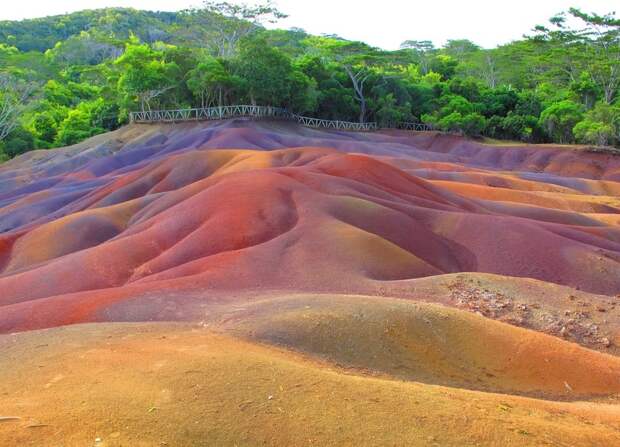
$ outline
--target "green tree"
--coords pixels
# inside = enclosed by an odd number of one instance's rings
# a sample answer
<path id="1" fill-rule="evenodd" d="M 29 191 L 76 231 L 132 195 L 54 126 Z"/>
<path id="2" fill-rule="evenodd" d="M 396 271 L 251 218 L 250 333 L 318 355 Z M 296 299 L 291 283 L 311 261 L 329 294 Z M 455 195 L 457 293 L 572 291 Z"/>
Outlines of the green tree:
<path id="1" fill-rule="evenodd" d="M 464 97 L 457 95 L 447 95 L 438 99 L 442 106 L 433 114 L 425 114 L 422 118 L 424 122 L 431 124 L 437 128 L 443 130 L 450 132 L 456 132 L 471 136 L 478 136 L 482 134 L 486 127 L 486 119 L 477 111 L 475 106 Z"/>
<path id="2" fill-rule="evenodd" d="M 562 143 L 571 143 L 573 140 L 573 129 L 578 122 L 581 121 L 583 114 L 581 106 L 569 100 L 565 100 L 554 104 L 545 109 L 541 114 L 540 119 L 540 124 L 546 131 L 549 136 L 555 141 Z"/>
<path id="3" fill-rule="evenodd" d="M 43 112 L 45 113 L 39 113 L 34 116 L 32 123 L 33 134 L 45 145 L 45 143 L 53 143 L 56 137 L 58 130 L 58 123 L 51 114 Z M 41 142 L 37 145 L 40 146 Z"/>
<path id="4" fill-rule="evenodd" d="M 398 100 L 392 92 L 379 97 L 375 106 L 376 111 L 375 114 L 376 121 L 383 125 L 389 126 L 401 122 L 412 122 L 416 120 L 412 114 L 410 103 L 399 104 Z"/>
<path id="5" fill-rule="evenodd" d="M 207 56 L 194 68 L 187 73 L 186 78 L 188 87 L 195 97 L 200 99 L 201 107 L 207 107 L 215 103 L 219 106 L 223 105 L 228 94 L 233 87 L 239 84 L 239 81 L 229 73 L 221 62 L 215 58 Z"/>
<path id="6" fill-rule="evenodd" d="M 13 131 L 19 127 L 21 118 L 24 113 L 32 102 L 37 87 L 35 83 L 22 80 L 10 74 L 4 73 L 0 73 L 0 141 L 8 137 Z"/>
<path id="7" fill-rule="evenodd" d="M 593 14 L 587 14 L 575 8 L 570 8 L 570 14 L 574 17 L 580 19 L 585 24 L 585 28 L 572 34 L 575 38 L 580 40 L 588 50 L 587 56 L 591 74 L 593 80 L 603 92 L 603 100 L 610 105 L 617 96 L 620 85 L 620 19 L 615 19 L 615 13 L 603 15 Z"/>
<path id="8" fill-rule="evenodd" d="M 252 6 L 222 2 L 207 2 L 203 7 L 177 13 L 156 13 L 119 8 L 111 8 L 18 22 L 0 21 L 0 78 L 5 87 L 0 90 L 0 133 L 11 140 L 10 148 L 4 143 L 3 158 L 24 150 L 73 143 L 105 129 L 113 129 L 126 121 L 128 111 L 247 102 L 281 106 L 297 112 L 328 119 L 388 122 L 425 120 L 447 131 L 535 142 L 579 142 L 587 144 L 611 144 L 619 146 L 617 107 L 620 78 L 619 22 L 614 15 L 586 14 L 574 8 L 551 19 L 549 26 L 538 26 L 533 36 L 491 49 L 481 49 L 469 40 L 451 40 L 442 48 L 435 48 L 431 41 L 406 41 L 398 51 L 383 51 L 361 42 L 349 41 L 337 36 L 312 36 L 302 30 L 266 30 L 263 25 L 283 17 L 270 2 Z"/>
<path id="9" fill-rule="evenodd" d="M 458 61 L 450 56 L 441 54 L 439 54 L 431 59 L 429 63 L 429 67 L 430 71 L 437 73 L 441 75 L 443 80 L 447 80 L 452 78 L 455 74 L 458 63 Z"/>
<path id="10" fill-rule="evenodd" d="M 317 89 L 317 84 L 315 80 L 309 77 L 299 69 L 294 67 L 287 80 L 290 84 L 290 93 L 289 97 L 285 103 L 285 107 L 298 113 L 313 113 L 317 108 L 319 95 Z"/>
<path id="11" fill-rule="evenodd" d="M 286 16 L 269 1 L 255 5 L 250 5 L 243 3 L 233 3 L 207 0 L 203 2 L 203 7 L 190 9 L 183 12 L 187 26 L 176 30 L 192 41 L 198 42 L 203 46 L 211 49 L 213 55 L 218 57 L 229 58 L 236 54 L 240 42 L 254 32 L 261 28 L 263 23 L 275 23 Z"/>
<path id="12" fill-rule="evenodd" d="M 421 74 L 426 75 L 431 71 L 430 65 L 430 61 L 437 51 L 432 41 L 426 40 L 407 40 L 401 43 L 400 48 L 404 50 L 408 50 L 411 54 L 415 63 L 420 67 Z"/>
<path id="13" fill-rule="evenodd" d="M 261 104 L 277 106 L 283 105 L 289 98 L 291 94 L 291 78 L 293 70 L 290 58 L 280 51 L 267 45 L 264 39 L 247 39 L 242 42 L 239 54 L 235 61 L 236 74 L 244 80 L 247 97 L 252 104 Z"/>
<path id="14" fill-rule="evenodd" d="M 423 117 L 423 121 L 432 124 L 438 129 L 450 132 L 455 132 L 470 136 L 477 136 L 481 135 L 486 126 L 486 121 L 484 117 L 478 113 L 474 112 L 464 114 L 456 111 L 438 118 L 432 116 L 426 115 Z"/>
<path id="15" fill-rule="evenodd" d="M 100 114 L 104 105 L 103 100 L 99 99 L 92 102 L 85 102 L 80 104 L 76 109 L 69 111 L 68 115 L 59 125 L 55 143 L 63 146 L 75 144 L 89 137 L 103 132 L 105 130 L 95 124 L 99 119 L 98 114 Z"/>
<path id="16" fill-rule="evenodd" d="M 117 58 L 123 53 L 123 48 L 119 41 L 101 36 L 96 36 L 91 32 L 83 31 L 79 34 L 70 37 L 66 40 L 57 42 L 53 48 L 46 51 L 46 56 L 52 61 L 66 67 L 74 65 L 96 65 L 107 60 L 112 60 Z"/>
<path id="17" fill-rule="evenodd" d="M 620 143 L 620 106 L 613 106 L 603 102 L 598 102 L 596 106 L 585 114 L 584 120 L 576 124 L 573 129 L 573 133 L 577 142 L 582 143 L 603 146 Z"/>
<path id="18" fill-rule="evenodd" d="M 126 46 L 125 53 L 114 62 L 120 71 L 117 83 L 118 90 L 121 95 L 121 101 L 125 107 L 132 107 L 134 103 L 139 105 L 141 111 L 151 110 L 153 101 L 157 99 L 175 87 L 175 82 L 179 76 L 177 63 L 165 61 L 163 52 L 154 50 L 146 44 L 139 44 L 134 41 Z"/>
<path id="19" fill-rule="evenodd" d="M 478 53 L 481 49 L 480 47 L 471 41 L 466 39 L 454 39 L 452 40 L 448 40 L 442 49 L 442 52 L 447 55 L 456 60 L 460 63 L 464 62 L 471 58 L 474 54 Z"/>
<path id="20" fill-rule="evenodd" d="M 575 125 L 573 132 L 577 142 L 602 146 L 607 146 L 615 137 L 615 130 L 611 125 L 600 122 L 585 120 Z"/>
<path id="21" fill-rule="evenodd" d="M 589 109 L 593 107 L 597 99 L 600 95 L 600 90 L 588 72 L 582 72 L 577 80 L 571 82 L 569 86 L 570 90 L 577 96 L 586 109 Z"/>
<path id="22" fill-rule="evenodd" d="M 487 124 L 486 134 L 495 138 L 517 140 L 528 142 L 542 142 L 544 139 L 544 133 L 539 124 L 537 116 L 520 114 L 509 111 L 506 117 L 494 116 L 488 119 Z"/>
<path id="23" fill-rule="evenodd" d="M 33 135 L 20 125 L 12 129 L 12 130 L 0 143 L 0 158 L 7 159 L 20 155 L 35 148 L 35 143 Z"/>
<path id="24" fill-rule="evenodd" d="M 537 34 L 534 39 L 546 46 L 545 56 L 549 66 L 566 74 L 569 81 L 578 81 L 580 73 L 587 70 L 592 80 L 603 93 L 603 100 L 611 104 L 616 97 L 620 84 L 620 20 L 615 18 L 614 13 L 605 15 L 587 14 L 575 8 L 570 8 L 569 13 L 572 18 L 580 20 L 583 28 L 572 28 L 567 25 L 567 13 L 562 13 L 550 19 L 551 27 L 537 26 Z"/>
<path id="25" fill-rule="evenodd" d="M 359 108 L 359 122 L 362 123 L 366 121 L 368 113 L 367 82 L 373 74 L 373 66 L 378 65 L 382 55 L 377 49 L 370 47 L 364 43 L 360 42 L 353 42 L 330 37 L 313 37 L 306 40 L 306 44 L 315 52 L 323 58 L 341 69 L 346 73 L 348 82 L 353 90 L 353 98 L 358 102 Z M 332 78 L 343 86 L 337 77 Z"/>

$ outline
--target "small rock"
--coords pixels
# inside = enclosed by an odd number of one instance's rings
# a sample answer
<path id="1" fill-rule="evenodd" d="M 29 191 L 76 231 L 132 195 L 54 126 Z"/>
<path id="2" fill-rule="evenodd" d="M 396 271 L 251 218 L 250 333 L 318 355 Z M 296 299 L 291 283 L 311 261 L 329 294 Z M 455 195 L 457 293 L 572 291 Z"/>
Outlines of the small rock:
<path id="1" fill-rule="evenodd" d="M 611 342 L 609 338 L 605 337 L 604 337 L 600 339 L 600 341 L 605 347 L 609 347 L 611 346 Z"/>

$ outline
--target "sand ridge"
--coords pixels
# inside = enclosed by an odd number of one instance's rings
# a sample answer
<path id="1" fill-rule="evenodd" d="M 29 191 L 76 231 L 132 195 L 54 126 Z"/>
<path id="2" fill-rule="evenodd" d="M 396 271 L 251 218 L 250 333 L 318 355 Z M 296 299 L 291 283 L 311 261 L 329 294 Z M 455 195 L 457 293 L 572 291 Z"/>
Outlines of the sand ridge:
<path id="1" fill-rule="evenodd" d="M 28 153 L 0 166 L 0 335 L 0 444 L 121 446 L 206 445 L 614 445 L 620 443 L 620 158 L 579 147 L 492 145 L 434 132 L 387 131 L 359 133 L 310 129 L 288 123 L 237 119 L 219 122 L 129 126 L 68 148 Z"/>

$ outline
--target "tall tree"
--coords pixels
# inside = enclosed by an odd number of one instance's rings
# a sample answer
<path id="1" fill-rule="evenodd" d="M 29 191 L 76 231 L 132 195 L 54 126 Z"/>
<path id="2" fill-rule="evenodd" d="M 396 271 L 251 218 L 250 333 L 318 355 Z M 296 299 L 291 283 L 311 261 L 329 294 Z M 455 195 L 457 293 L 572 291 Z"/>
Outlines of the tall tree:
<path id="1" fill-rule="evenodd" d="M 429 73 L 430 69 L 430 61 L 437 51 L 432 41 L 426 40 L 407 40 L 401 43 L 400 48 L 403 49 L 410 50 L 415 57 L 416 61 L 419 65 L 421 74 L 425 75 Z"/>
<path id="2" fill-rule="evenodd" d="M 542 111 L 540 118 L 540 122 L 550 136 L 557 142 L 565 144 L 573 142 L 573 128 L 583 119 L 582 109 L 579 105 L 569 100 L 565 100 L 554 104 Z"/>
<path id="3" fill-rule="evenodd" d="M 35 83 L 22 80 L 12 75 L 5 73 L 0 73 L 0 142 L 4 139 L 15 129 L 19 126 L 21 116 L 26 110 L 33 98 L 36 87 Z"/>
<path id="4" fill-rule="evenodd" d="M 603 93 L 603 99 L 608 103 L 612 103 L 617 96 L 620 85 L 620 20 L 615 18 L 615 13 L 603 15 L 582 13 L 579 9 L 571 8 L 568 14 L 582 22 L 582 28 L 572 28 L 568 26 L 566 13 L 562 13 L 550 19 L 551 29 L 540 25 L 535 28 L 537 34 L 532 38 L 549 46 L 545 54 L 550 67 L 562 70 L 571 82 L 579 82 L 579 74 L 583 71 L 587 71 Z"/>
<path id="5" fill-rule="evenodd" d="M 136 102 L 140 105 L 141 111 L 151 110 L 152 101 L 175 87 L 178 70 L 177 64 L 173 62 L 166 62 L 162 52 L 154 50 L 147 45 L 134 42 L 127 44 L 125 54 L 115 61 L 115 65 L 120 68 L 121 72 L 117 82 L 119 92 L 123 94 L 126 105 Z"/>
<path id="6" fill-rule="evenodd" d="M 187 73 L 187 85 L 193 94 L 200 99 L 201 107 L 207 107 L 216 102 L 218 106 L 222 106 L 228 93 L 233 87 L 238 82 L 226 69 L 222 63 L 217 59 L 210 56 L 207 56 L 194 68 Z"/>
<path id="7" fill-rule="evenodd" d="M 236 74 L 244 80 L 248 98 L 252 104 L 261 104 L 277 106 L 282 105 L 290 94 L 290 85 L 289 80 L 292 70 L 291 60 L 284 53 L 267 45 L 263 39 L 245 39 L 241 45 L 240 52 L 235 61 Z"/>
<path id="8" fill-rule="evenodd" d="M 214 55 L 226 58 L 232 57 L 237 51 L 239 42 L 251 33 L 259 28 L 265 23 L 274 23 L 287 16 L 276 8 L 270 1 L 253 5 L 242 3 L 234 3 L 206 0 L 201 8 L 195 8 L 184 11 L 185 16 L 191 27 L 185 30 L 178 30 L 186 35 L 188 30 L 192 38 L 201 40 L 205 47 L 211 48 Z"/>
<path id="9" fill-rule="evenodd" d="M 96 65 L 108 59 L 114 59 L 119 57 L 123 52 L 123 45 L 108 38 L 96 36 L 88 32 L 84 31 L 77 35 L 73 36 L 64 41 L 57 42 L 54 48 L 46 51 L 46 55 L 55 62 L 59 62 L 62 66 L 83 65 Z"/>
<path id="10" fill-rule="evenodd" d="M 446 54 L 452 57 L 460 62 L 464 62 L 467 58 L 481 50 L 481 48 L 477 45 L 471 41 L 466 39 L 454 39 L 446 41 L 448 42 L 443 46 L 442 51 Z"/>
<path id="11" fill-rule="evenodd" d="M 366 83 L 372 73 L 371 67 L 378 61 L 380 54 L 378 50 L 367 45 L 361 42 L 349 41 L 326 37 L 314 37 L 306 40 L 307 43 L 324 58 L 337 63 L 344 71 L 347 75 L 354 93 L 354 97 L 359 105 L 359 123 L 365 122 L 368 112 L 367 108 L 368 102 L 366 91 Z"/>
<path id="12" fill-rule="evenodd" d="M 594 58 L 591 62 L 591 73 L 593 79 L 603 91 L 605 101 L 610 105 L 616 97 L 620 84 L 620 19 L 616 19 L 614 14 L 601 15 L 583 13 L 579 9 L 571 8 L 570 12 L 573 16 L 582 20 L 586 27 L 575 34 L 586 44 Z"/>

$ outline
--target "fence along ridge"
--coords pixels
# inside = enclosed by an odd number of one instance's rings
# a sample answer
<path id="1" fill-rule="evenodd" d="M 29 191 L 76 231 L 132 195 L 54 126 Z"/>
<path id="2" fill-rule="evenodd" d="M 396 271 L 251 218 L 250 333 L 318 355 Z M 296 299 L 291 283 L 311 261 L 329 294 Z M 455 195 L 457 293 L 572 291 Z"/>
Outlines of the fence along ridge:
<path id="1" fill-rule="evenodd" d="M 298 115 L 290 112 L 283 108 L 267 106 L 249 105 L 231 105 L 218 107 L 143 111 L 129 112 L 130 123 L 176 122 L 217 120 L 240 117 L 277 118 L 295 121 L 302 125 L 309 127 L 343 130 L 372 131 L 380 128 L 377 122 L 362 123 L 336 120 L 329 120 Z M 417 123 L 403 122 L 399 123 L 392 123 L 385 128 L 389 128 L 422 131 L 433 130 L 431 125 Z"/>

